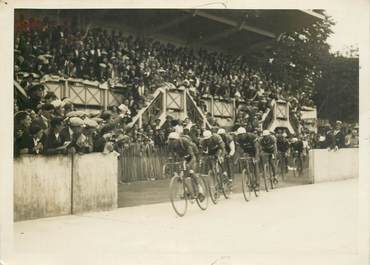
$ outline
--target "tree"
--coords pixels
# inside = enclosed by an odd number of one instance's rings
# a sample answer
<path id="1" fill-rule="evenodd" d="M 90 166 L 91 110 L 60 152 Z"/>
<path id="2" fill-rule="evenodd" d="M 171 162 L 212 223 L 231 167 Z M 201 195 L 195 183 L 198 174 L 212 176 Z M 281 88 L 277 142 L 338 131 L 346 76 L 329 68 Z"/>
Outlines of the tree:
<path id="1" fill-rule="evenodd" d="M 271 73 L 271 78 L 276 81 L 283 83 L 292 90 L 296 94 L 301 95 L 303 92 L 310 97 L 318 108 L 318 114 L 319 118 L 326 118 L 332 120 L 339 119 L 354 122 L 358 121 L 358 58 L 352 58 L 359 54 L 355 47 L 349 47 L 347 51 L 343 54 L 330 54 L 330 47 L 326 39 L 333 33 L 331 28 L 334 23 L 331 18 L 322 12 L 325 18 L 298 31 L 283 34 L 272 43 L 265 49 L 253 55 L 251 60 L 266 72 Z"/>
<path id="2" fill-rule="evenodd" d="M 319 115 L 320 118 L 332 120 L 342 120 L 348 122 L 358 122 L 359 114 L 359 59 L 355 57 L 353 58 L 340 55 L 330 55 L 325 62 L 322 63 L 323 72 L 322 73 L 322 77 L 317 83 L 314 96 L 314 100 L 317 106 Z M 344 54 L 348 54 L 346 51 Z"/>

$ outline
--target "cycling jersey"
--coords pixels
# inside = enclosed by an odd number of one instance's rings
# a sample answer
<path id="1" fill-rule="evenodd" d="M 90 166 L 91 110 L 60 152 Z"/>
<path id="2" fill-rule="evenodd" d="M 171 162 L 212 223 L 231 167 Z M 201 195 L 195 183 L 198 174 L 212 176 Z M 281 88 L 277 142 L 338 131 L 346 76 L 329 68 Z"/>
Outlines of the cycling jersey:
<path id="1" fill-rule="evenodd" d="M 184 159 L 192 159 L 196 155 L 194 151 L 194 145 L 191 141 L 184 137 L 183 137 L 175 142 L 174 142 L 169 145 L 169 152 L 176 157 Z"/>
<path id="2" fill-rule="evenodd" d="M 237 139 L 237 142 L 243 150 L 246 153 L 251 156 L 255 157 L 257 152 L 256 148 L 257 138 L 258 140 L 257 135 L 256 135 L 252 133 L 246 133 L 239 135 Z"/>
<path id="3" fill-rule="evenodd" d="M 289 150 L 289 143 L 287 139 L 283 137 L 277 137 L 276 143 L 277 147 L 277 151 L 285 153 Z"/>
<path id="4" fill-rule="evenodd" d="M 302 153 L 304 148 L 303 143 L 302 141 L 298 141 L 294 143 L 291 143 L 291 150 L 294 152 L 298 152 L 300 154 Z"/>
<path id="5" fill-rule="evenodd" d="M 220 135 L 224 143 L 225 147 L 226 153 L 231 155 L 231 156 L 233 155 L 235 151 L 235 147 L 233 138 L 229 135 L 225 134 L 222 134 Z"/>
<path id="6" fill-rule="evenodd" d="M 263 152 L 273 154 L 275 150 L 275 147 L 276 141 L 274 137 L 270 135 L 266 136 L 263 136 L 260 140 L 260 145 Z"/>
<path id="7" fill-rule="evenodd" d="M 201 143 L 202 150 L 207 151 L 209 155 L 216 155 L 221 149 L 222 154 L 225 154 L 225 145 L 221 137 L 221 136 L 215 134 L 211 136 L 211 138 L 202 140 Z"/>

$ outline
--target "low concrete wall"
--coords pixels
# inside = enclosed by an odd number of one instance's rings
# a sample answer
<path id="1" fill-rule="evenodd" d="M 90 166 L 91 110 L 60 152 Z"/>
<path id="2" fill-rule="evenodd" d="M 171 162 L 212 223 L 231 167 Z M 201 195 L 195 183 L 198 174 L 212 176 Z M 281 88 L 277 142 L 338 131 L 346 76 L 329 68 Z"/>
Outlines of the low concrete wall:
<path id="1" fill-rule="evenodd" d="M 96 153 L 80 155 L 74 156 L 73 165 L 73 200 L 72 213 L 79 213 L 97 210 L 107 210 L 117 208 L 118 194 L 117 185 L 118 171 L 117 156 L 112 153 L 108 154 Z"/>
<path id="2" fill-rule="evenodd" d="M 105 210 L 117 208 L 117 187 L 118 165 L 117 157 L 113 154 L 107 154 L 96 153 L 91 154 L 68 156 L 37 156 L 27 155 L 14 160 L 14 220 L 17 221 L 64 215 L 100 210 Z"/>
<path id="3" fill-rule="evenodd" d="M 71 210 L 71 172 L 72 168 L 71 158 L 66 156 L 57 156 L 47 157 L 46 156 L 22 156 L 14 161 L 14 219 L 16 221 L 70 214 Z"/>
<path id="4" fill-rule="evenodd" d="M 359 174 L 359 163 L 358 148 L 349 148 L 347 149 L 341 149 L 337 151 L 330 151 L 326 149 L 318 149 L 310 150 L 309 157 L 309 175 L 312 179 L 313 183 L 329 181 L 341 180 L 351 178 L 357 178 Z"/>

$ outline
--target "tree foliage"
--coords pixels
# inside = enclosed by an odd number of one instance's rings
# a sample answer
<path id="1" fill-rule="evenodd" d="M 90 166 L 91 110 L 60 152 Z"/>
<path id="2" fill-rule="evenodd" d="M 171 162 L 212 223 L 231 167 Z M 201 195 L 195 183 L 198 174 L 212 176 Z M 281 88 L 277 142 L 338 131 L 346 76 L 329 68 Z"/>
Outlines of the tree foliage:
<path id="1" fill-rule="evenodd" d="M 329 53 L 330 46 L 327 42 L 328 37 L 333 33 L 331 28 L 334 23 L 330 17 L 322 13 L 326 18 L 299 30 L 283 34 L 272 43 L 265 49 L 254 54 L 253 63 L 257 64 L 267 72 L 271 74 L 271 78 L 279 82 L 286 84 L 287 88 L 295 92 L 297 98 L 304 93 L 314 100 L 315 104 L 318 108 L 318 112 L 319 118 L 333 120 L 338 119 L 353 122 L 358 121 L 358 59 L 354 58 L 347 58 L 342 55 Z M 352 56 L 357 54 L 352 47 L 350 53 L 346 52 L 346 55 Z"/>

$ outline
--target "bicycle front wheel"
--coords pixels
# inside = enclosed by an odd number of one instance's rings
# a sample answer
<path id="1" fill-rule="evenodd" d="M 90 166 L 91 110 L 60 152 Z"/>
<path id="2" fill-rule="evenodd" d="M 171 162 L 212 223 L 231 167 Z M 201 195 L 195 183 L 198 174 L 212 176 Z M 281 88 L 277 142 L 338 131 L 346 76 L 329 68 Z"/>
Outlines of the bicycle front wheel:
<path id="1" fill-rule="evenodd" d="M 197 177 L 199 185 L 198 188 L 198 193 L 196 196 L 196 201 L 198 205 L 201 210 L 205 210 L 208 208 L 209 200 L 208 191 L 206 182 L 202 176 Z"/>
<path id="2" fill-rule="evenodd" d="M 183 180 L 181 177 L 177 175 L 171 178 L 169 189 L 170 200 L 173 208 L 177 215 L 181 217 L 184 216 L 187 210 L 188 204 L 188 193 L 189 193 Z"/>
<path id="3" fill-rule="evenodd" d="M 243 169 L 242 174 L 242 188 L 243 194 L 245 201 L 249 201 L 251 197 L 251 188 L 249 174 L 247 174 L 247 170 L 245 169 Z"/>
<path id="4" fill-rule="evenodd" d="M 219 197 L 218 187 L 218 183 L 216 179 L 216 177 L 213 171 L 211 170 L 209 170 L 208 175 L 208 188 L 210 197 L 213 204 L 217 204 Z"/>

